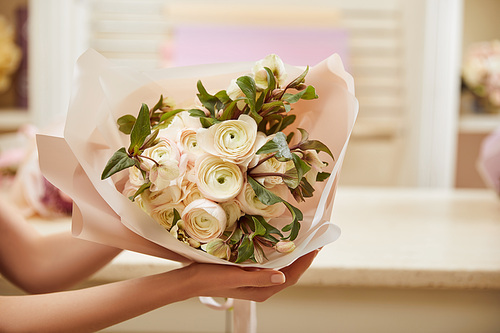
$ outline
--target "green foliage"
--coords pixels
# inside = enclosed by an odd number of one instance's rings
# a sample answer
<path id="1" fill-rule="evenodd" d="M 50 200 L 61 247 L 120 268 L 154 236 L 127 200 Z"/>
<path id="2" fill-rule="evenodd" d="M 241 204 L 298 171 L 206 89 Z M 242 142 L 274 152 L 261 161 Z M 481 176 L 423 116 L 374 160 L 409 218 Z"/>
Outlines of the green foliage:
<path id="1" fill-rule="evenodd" d="M 244 234 L 241 242 L 237 250 L 237 259 L 234 261 L 237 263 L 241 263 L 249 259 L 253 256 L 254 252 L 254 247 L 253 243 L 250 239 L 249 235 Z"/>
<path id="2" fill-rule="evenodd" d="M 136 121 L 131 131 L 130 136 L 130 141 L 129 152 L 137 154 L 148 135 L 151 134 L 151 126 L 150 122 L 149 109 L 147 105 L 143 103 Z"/>
<path id="3" fill-rule="evenodd" d="M 124 147 L 123 147 L 116 151 L 113 155 L 108 161 L 102 173 L 101 178 L 103 180 L 111 176 L 116 173 L 132 166 L 136 164 L 136 161 L 128 155 Z"/>
<path id="4" fill-rule="evenodd" d="M 131 115 L 124 115 L 117 120 L 117 123 L 119 127 L 119 130 L 123 133 L 129 135 L 136 121 L 135 117 Z"/>
<path id="5" fill-rule="evenodd" d="M 283 199 L 267 189 L 253 178 L 249 176 L 248 181 L 255 193 L 257 197 L 260 201 L 266 205 L 272 205 L 278 203 L 283 203 L 287 208 L 290 212 L 292 216 L 292 221 L 289 225 L 285 226 L 281 231 L 285 232 L 291 231 L 290 232 L 289 236 L 282 239 L 288 239 L 293 240 L 297 237 L 300 226 L 300 222 L 303 218 L 302 212 L 297 208 L 293 206 Z"/>
<path id="6" fill-rule="evenodd" d="M 147 183 L 144 183 L 134 194 L 134 195 L 129 197 L 129 198 L 131 201 L 135 201 L 135 198 L 141 194 L 153 184 L 150 182 Z"/>

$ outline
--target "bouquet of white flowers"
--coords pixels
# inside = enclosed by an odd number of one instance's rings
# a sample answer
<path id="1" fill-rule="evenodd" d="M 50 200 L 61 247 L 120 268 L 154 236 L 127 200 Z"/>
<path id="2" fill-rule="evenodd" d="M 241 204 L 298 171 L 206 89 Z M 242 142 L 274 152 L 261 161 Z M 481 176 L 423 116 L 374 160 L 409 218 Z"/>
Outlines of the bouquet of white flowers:
<path id="1" fill-rule="evenodd" d="M 232 80 L 227 89 L 210 94 L 201 81 L 197 82 L 197 105 L 177 109 L 173 98 L 161 96 L 153 108 L 143 103 L 137 116 L 127 114 L 116 120 L 120 131 L 130 136 L 130 145 L 117 150 L 109 160 L 102 174 L 102 180 L 128 168 L 128 178 L 123 193 L 138 205 L 177 239 L 187 244 L 217 257 L 239 263 L 249 260 L 264 264 L 269 248 L 284 253 L 293 252 L 303 216 L 302 212 L 289 202 L 289 196 L 300 202 L 313 195 L 316 182 L 326 180 L 331 174 L 322 170 L 329 164 L 321 160 L 319 153 L 323 152 L 333 160 L 333 154 L 327 146 L 319 141 L 310 139 L 307 130 L 299 128 L 300 138 L 294 140 L 294 131 L 285 133 L 295 120 L 293 104 L 301 100 L 310 100 L 318 98 L 313 86 L 305 84 L 308 67 L 296 78 L 287 83 L 285 66 L 278 56 L 270 55 L 255 64 L 252 73 Z M 285 214 L 288 209 L 289 223 L 279 228 L 279 218 Z"/>
<path id="2" fill-rule="evenodd" d="M 73 233 L 79 237 L 117 247 L 184 262 L 190 261 L 276 268 L 287 266 L 297 258 L 337 239 L 341 232 L 330 220 L 335 190 L 347 144 L 358 110 L 352 78 L 344 69 L 337 54 L 310 68 L 289 66 L 273 54 L 256 63 L 219 64 L 165 69 L 142 72 L 113 64 L 92 49 L 81 56 L 77 64 L 75 86 L 67 117 L 64 137 L 38 136 L 40 165 L 46 177 L 73 199 Z"/>

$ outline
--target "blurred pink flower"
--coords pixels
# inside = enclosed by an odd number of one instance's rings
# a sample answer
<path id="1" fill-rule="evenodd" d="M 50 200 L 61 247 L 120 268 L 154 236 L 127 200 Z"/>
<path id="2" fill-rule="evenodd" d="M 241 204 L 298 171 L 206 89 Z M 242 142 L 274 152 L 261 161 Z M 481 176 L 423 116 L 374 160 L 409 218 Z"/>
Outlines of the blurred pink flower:
<path id="1" fill-rule="evenodd" d="M 500 195 L 500 127 L 491 134 L 482 142 L 479 156 L 478 165 L 478 169 L 480 174 L 487 185 L 491 187 Z"/>

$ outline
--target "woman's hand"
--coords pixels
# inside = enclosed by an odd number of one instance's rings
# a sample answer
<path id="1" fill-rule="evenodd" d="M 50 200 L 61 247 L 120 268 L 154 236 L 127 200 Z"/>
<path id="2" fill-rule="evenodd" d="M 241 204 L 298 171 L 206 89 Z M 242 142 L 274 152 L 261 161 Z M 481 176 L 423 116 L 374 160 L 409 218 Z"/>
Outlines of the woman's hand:
<path id="1" fill-rule="evenodd" d="M 249 300 L 260 302 L 264 301 L 278 292 L 296 283 L 302 275 L 309 267 L 319 251 L 318 249 L 299 258 L 292 264 L 280 270 L 248 268 L 226 265 L 200 264 L 192 264 L 184 269 L 191 271 L 189 274 L 193 280 L 193 290 L 194 296 L 201 296 L 224 297 Z"/>

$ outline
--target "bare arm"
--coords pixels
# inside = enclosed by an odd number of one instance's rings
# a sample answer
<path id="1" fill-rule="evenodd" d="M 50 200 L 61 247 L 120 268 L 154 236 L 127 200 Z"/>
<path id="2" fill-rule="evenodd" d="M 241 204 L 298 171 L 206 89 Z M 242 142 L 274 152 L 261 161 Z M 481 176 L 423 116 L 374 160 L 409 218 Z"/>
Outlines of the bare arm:
<path id="1" fill-rule="evenodd" d="M 298 259 L 295 263 L 281 271 L 265 270 L 250 271 L 233 266 L 195 264 L 176 270 L 160 274 L 86 289 L 41 295 L 0 297 L 0 331 L 33 332 L 56 332 L 60 331 L 83 332 L 93 332 L 134 317 L 162 306 L 197 296 L 218 296 L 263 301 L 286 287 L 295 283 L 315 258 L 316 252 Z"/>
<path id="2" fill-rule="evenodd" d="M 48 236 L 41 236 L 32 226 L 28 224 L 22 216 L 5 201 L 0 200 L 0 273 L 19 287 L 31 293 L 37 293 L 48 292 L 65 289 L 83 280 L 98 270 L 118 254 L 122 250 L 74 238 L 69 232 Z"/>

